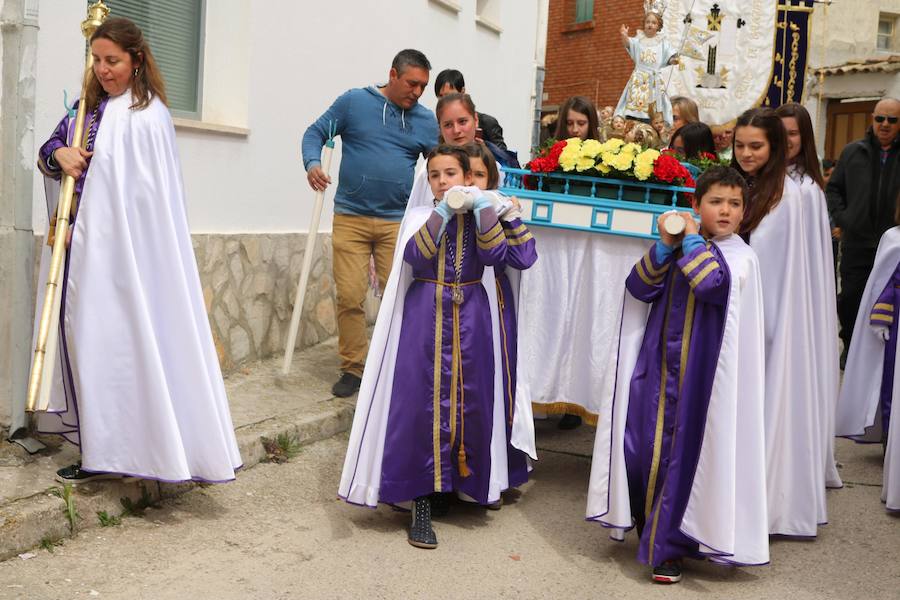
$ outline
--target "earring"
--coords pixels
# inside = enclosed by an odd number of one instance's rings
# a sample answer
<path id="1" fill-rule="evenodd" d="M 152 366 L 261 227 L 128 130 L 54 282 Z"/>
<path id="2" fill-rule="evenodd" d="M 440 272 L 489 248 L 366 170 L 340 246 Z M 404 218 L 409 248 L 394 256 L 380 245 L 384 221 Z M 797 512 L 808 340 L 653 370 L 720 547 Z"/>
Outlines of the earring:
<path id="1" fill-rule="evenodd" d="M 137 78 L 138 74 L 138 68 L 135 68 L 133 73 L 133 77 L 136 78 Z"/>

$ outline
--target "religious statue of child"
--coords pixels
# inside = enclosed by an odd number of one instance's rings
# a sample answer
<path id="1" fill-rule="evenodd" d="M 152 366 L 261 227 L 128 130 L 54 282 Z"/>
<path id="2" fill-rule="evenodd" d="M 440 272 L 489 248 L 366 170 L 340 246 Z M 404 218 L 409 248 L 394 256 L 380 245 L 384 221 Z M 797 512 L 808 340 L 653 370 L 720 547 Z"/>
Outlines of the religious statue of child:
<path id="1" fill-rule="evenodd" d="M 620 30 L 622 41 L 635 65 L 634 69 L 616 107 L 615 114 L 649 123 L 651 111 L 661 113 L 666 123 L 672 123 L 672 107 L 666 92 L 661 72 L 664 67 L 678 62 L 677 51 L 662 37 L 657 34 L 663 29 L 664 0 L 644 0 L 644 29 L 636 32 L 635 36 L 629 38 L 629 27 L 623 24 Z"/>

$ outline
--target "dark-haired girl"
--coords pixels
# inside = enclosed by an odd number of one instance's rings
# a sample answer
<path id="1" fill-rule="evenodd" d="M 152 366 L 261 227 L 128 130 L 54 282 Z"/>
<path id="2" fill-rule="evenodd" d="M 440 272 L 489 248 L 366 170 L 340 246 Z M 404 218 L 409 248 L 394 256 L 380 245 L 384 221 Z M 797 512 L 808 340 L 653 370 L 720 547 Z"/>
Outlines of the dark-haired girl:
<path id="1" fill-rule="evenodd" d="M 837 401 L 840 376 L 838 349 L 834 342 L 838 337 L 837 309 L 831 231 L 824 189 L 825 185 L 815 147 L 814 131 L 809 113 L 801 104 L 789 103 L 779 107 L 776 112 L 785 127 L 787 147 L 787 170 L 789 177 L 800 187 L 806 239 L 811 291 L 815 301 L 809 307 L 818 326 L 813 331 L 814 339 L 810 349 L 816 354 L 818 396 L 823 406 L 822 434 L 824 438 L 823 457 L 827 488 L 839 488 L 843 485 L 835 464 L 833 446 L 835 405 Z"/>
<path id="2" fill-rule="evenodd" d="M 421 548 L 436 548 L 437 539 L 431 524 L 431 494 L 459 491 L 487 506 L 492 472 L 491 444 L 494 415 L 494 357 L 491 312 L 488 294 L 481 281 L 485 266 L 503 262 L 508 243 L 492 202 L 473 187 L 469 158 L 462 148 L 442 144 L 429 153 L 426 169 L 434 200 L 433 208 L 411 208 L 404 217 L 392 274 L 386 286 L 361 387 L 339 494 L 349 502 L 372 506 L 378 503 L 398 504 L 413 500 L 413 516 L 408 543 Z M 473 197 L 470 209 L 457 213 L 448 205 L 446 192 L 461 185 Z"/>
<path id="3" fill-rule="evenodd" d="M 670 139 L 669 148 L 681 156 L 688 159 L 700 158 L 704 154 L 708 154 L 717 157 L 714 139 L 711 129 L 705 124 L 701 122 L 693 122 L 684 125 L 673 133 Z"/>
<path id="4" fill-rule="evenodd" d="M 518 320 L 516 306 L 518 295 L 520 271 L 530 268 L 537 260 L 536 242 L 532 233 L 522 221 L 517 199 L 503 212 L 500 221 L 507 239 L 507 249 L 503 262 L 494 265 L 499 318 L 499 364 L 503 385 L 503 397 L 504 427 L 506 435 L 506 478 L 502 482 L 503 489 L 519 487 L 527 482 L 530 468 L 528 454 L 534 455 L 533 432 L 533 418 L 529 402 L 516 402 Z M 483 190 L 496 189 L 500 183 L 495 159 L 484 146 L 479 144 L 470 144 L 463 147 L 469 156 L 473 173 L 473 184 Z M 518 427 L 523 420 L 528 422 L 525 428 Z M 492 508 L 499 508 L 500 502 L 488 506 Z"/>
<path id="5" fill-rule="evenodd" d="M 558 114 L 556 130 L 554 137 L 559 140 L 572 138 L 600 140 L 598 113 L 593 103 L 587 98 L 580 96 L 574 96 L 567 99 L 560 108 Z"/>
<path id="6" fill-rule="evenodd" d="M 822 423 L 831 404 L 819 397 L 819 365 L 812 345 L 818 326 L 810 307 L 820 299 L 813 296 L 809 271 L 814 263 L 810 256 L 801 190 L 787 174 L 787 146 L 785 130 L 780 118 L 771 109 L 751 109 L 740 115 L 735 128 L 733 164 L 746 178 L 750 187 L 750 201 L 740 229 L 759 257 L 765 317 L 765 397 L 768 515 L 770 534 L 809 537 L 816 536 L 818 525 L 826 522 L 824 455 L 827 443 Z"/>

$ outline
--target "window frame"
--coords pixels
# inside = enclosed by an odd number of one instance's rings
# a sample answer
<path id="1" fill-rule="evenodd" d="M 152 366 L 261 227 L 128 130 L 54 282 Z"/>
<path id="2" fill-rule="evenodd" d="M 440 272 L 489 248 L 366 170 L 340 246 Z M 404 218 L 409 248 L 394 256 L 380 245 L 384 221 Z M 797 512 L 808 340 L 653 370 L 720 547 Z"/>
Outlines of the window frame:
<path id="1" fill-rule="evenodd" d="M 183 110 L 169 106 L 170 112 L 174 118 L 193 121 L 202 121 L 203 105 L 204 72 L 205 56 L 206 32 L 207 0 L 197 0 L 199 3 L 199 26 L 197 52 L 196 108 L 195 110 Z M 89 7 L 93 0 L 87 0 L 86 3 Z M 123 16 L 111 13 L 111 16 Z M 115 2 L 111 8 L 115 9 Z"/>
<path id="2" fill-rule="evenodd" d="M 594 17 L 594 0 L 575 0 L 574 9 L 574 16 L 573 23 L 576 24 L 588 23 L 593 21 Z M 587 14 L 587 18 L 579 18 L 579 10 L 580 8 L 584 9 L 580 12 L 586 13 L 581 15 L 583 17 Z"/>
<path id="3" fill-rule="evenodd" d="M 886 53 L 890 53 L 894 51 L 895 43 L 895 39 L 897 35 L 897 26 L 898 16 L 888 13 L 879 13 L 878 25 L 876 31 L 876 39 L 875 48 L 876 52 Z M 890 28 L 889 32 L 885 33 L 881 33 L 881 25 L 884 23 L 888 24 Z M 882 48 L 882 40 L 885 40 L 885 46 Z"/>

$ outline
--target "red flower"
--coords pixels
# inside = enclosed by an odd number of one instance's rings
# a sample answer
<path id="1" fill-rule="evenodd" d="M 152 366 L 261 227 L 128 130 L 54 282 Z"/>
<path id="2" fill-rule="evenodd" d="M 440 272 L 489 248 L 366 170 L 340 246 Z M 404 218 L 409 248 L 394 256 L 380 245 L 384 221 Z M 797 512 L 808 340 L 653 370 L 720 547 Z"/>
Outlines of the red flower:
<path id="1" fill-rule="evenodd" d="M 700 157 L 707 160 L 714 161 L 718 161 L 718 157 L 714 154 L 707 152 L 701 152 Z"/>
<path id="2" fill-rule="evenodd" d="M 552 172 L 558 169 L 559 165 L 559 157 L 566 145 L 566 141 L 562 140 L 554 144 L 549 148 L 544 150 L 535 158 L 526 165 L 526 168 L 534 172 Z"/>
<path id="3" fill-rule="evenodd" d="M 690 178 L 690 173 L 675 157 L 669 154 L 661 154 L 654 163 L 653 175 L 658 179 L 667 183 L 673 183 L 677 179 L 684 181 Z"/>
<path id="4" fill-rule="evenodd" d="M 555 143 L 550 149 L 549 155 L 555 159 L 558 159 L 560 155 L 566 146 L 567 144 L 566 140 L 562 140 Z"/>

